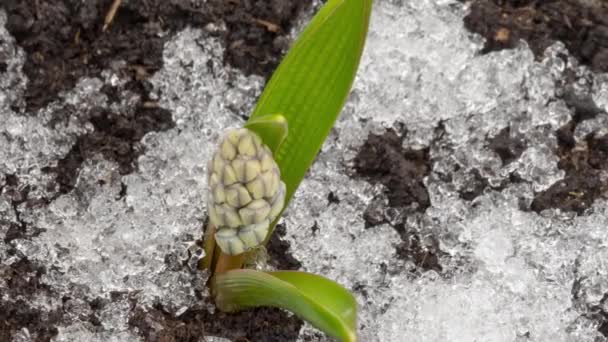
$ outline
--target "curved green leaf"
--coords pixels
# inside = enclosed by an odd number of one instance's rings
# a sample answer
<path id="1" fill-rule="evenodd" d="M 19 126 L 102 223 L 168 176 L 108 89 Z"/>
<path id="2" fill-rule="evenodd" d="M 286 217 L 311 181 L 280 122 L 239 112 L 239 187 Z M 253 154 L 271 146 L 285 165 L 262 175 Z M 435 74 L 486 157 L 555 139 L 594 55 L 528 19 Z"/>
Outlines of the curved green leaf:
<path id="1" fill-rule="evenodd" d="M 289 51 L 267 85 L 250 119 L 252 121 L 277 113 L 282 113 L 289 125 L 289 134 L 274 155 L 281 170 L 282 178 L 286 185 L 286 204 L 289 201 L 321 147 L 343 106 L 354 80 L 366 38 L 372 3 L 372 0 L 329 0 L 317 14 Z"/>
<path id="2" fill-rule="evenodd" d="M 328 279 L 317 275 L 304 272 L 292 271 L 278 271 L 274 272 L 270 272 L 270 274 L 294 286 L 302 293 L 312 298 L 319 303 L 323 303 L 332 309 L 330 310 L 337 314 L 352 330 L 356 330 L 356 323 L 357 305 L 355 300 L 351 293 L 338 284 Z"/>
<path id="3" fill-rule="evenodd" d="M 348 291 L 338 284 L 330 280 L 314 274 L 293 271 L 265 272 L 250 270 L 233 270 L 214 276 L 213 285 L 217 305 L 222 311 L 231 312 L 254 307 L 267 306 L 283 308 L 292 312 L 327 334 L 346 342 L 356 342 L 356 317 L 357 305 L 355 299 Z"/>

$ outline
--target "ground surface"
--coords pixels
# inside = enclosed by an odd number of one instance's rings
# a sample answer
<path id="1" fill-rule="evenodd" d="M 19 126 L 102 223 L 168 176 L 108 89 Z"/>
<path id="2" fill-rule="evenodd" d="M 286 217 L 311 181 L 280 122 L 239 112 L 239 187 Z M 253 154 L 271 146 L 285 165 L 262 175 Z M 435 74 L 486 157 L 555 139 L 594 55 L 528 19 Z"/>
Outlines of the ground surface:
<path id="1" fill-rule="evenodd" d="M 592 0 L 542 1 L 376 0 L 367 48 L 355 87 L 338 122 L 269 245 L 270 267 L 311 271 L 339 281 L 354 292 L 360 304 L 360 337 L 362 341 L 608 341 L 608 208 L 608 10 L 605 2 Z M 205 216 L 205 164 L 222 129 L 242 123 L 289 43 L 321 3 L 309 1 L 125 1 L 108 33 L 101 33 L 102 20 L 111 1 L 7 1 L 0 3 L 0 341 L 319 341 L 326 339 L 299 320 L 279 310 L 256 310 L 234 315 L 215 312 L 204 287 L 205 276 L 187 267 L 194 262 L 187 250 L 199 236 Z"/>

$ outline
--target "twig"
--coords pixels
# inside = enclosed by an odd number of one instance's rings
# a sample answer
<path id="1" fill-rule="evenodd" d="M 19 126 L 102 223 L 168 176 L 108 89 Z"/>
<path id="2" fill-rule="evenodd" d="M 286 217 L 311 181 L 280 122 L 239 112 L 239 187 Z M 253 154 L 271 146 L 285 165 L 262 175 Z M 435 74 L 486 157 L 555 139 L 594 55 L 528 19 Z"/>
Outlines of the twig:
<path id="1" fill-rule="evenodd" d="M 154 101 L 146 101 L 142 103 L 142 107 L 146 109 L 153 109 L 158 108 L 160 107 L 158 102 Z"/>
<path id="2" fill-rule="evenodd" d="M 267 31 L 275 33 L 279 32 L 281 30 L 280 26 L 276 24 L 269 21 L 263 20 L 264 19 L 253 18 L 253 21 L 256 23 L 265 27 Z"/>
<path id="3" fill-rule="evenodd" d="M 120 5 L 122 0 L 114 0 L 106 16 L 104 21 L 104 25 L 102 30 L 104 33 L 112 22 L 115 16 Z"/>

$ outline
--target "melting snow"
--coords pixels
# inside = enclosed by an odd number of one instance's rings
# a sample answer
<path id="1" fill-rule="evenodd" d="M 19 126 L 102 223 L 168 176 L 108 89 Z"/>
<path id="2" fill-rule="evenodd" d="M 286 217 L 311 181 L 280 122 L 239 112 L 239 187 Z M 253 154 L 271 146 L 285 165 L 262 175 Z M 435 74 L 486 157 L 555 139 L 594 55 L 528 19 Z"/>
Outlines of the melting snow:
<path id="1" fill-rule="evenodd" d="M 600 306 L 608 313 L 608 301 L 602 300 L 608 292 L 608 205 L 600 198 L 583 217 L 552 210 L 540 214 L 522 211 L 519 206 L 564 177 L 553 152 L 558 144 L 553 133 L 573 116 L 558 94 L 566 68 L 575 69 L 580 78 L 592 78 L 591 85 L 578 90 L 592 97 L 598 107 L 608 110 L 608 75 L 592 75 L 573 60 L 557 57 L 568 53 L 560 43 L 549 48 L 543 61 L 536 61 L 524 42 L 518 49 L 481 55 L 482 40 L 463 29 L 462 20 L 466 10 L 458 2 L 442 0 L 379 0 L 375 3 L 368 43 L 356 83 L 342 116 L 284 217 L 292 253 L 306 269 L 337 280 L 355 292 L 360 305 L 359 333 L 361 341 L 608 341 L 598 331 L 598 321 L 591 319 Z M 48 310 L 61 306 L 61 295 L 72 297 L 73 311 L 86 316 L 92 312 L 86 301 L 109 297 L 111 293 L 131 293 L 141 306 L 159 302 L 173 313 L 201 305 L 194 294 L 203 287 L 205 278 L 179 266 L 191 241 L 199 237 L 205 213 L 205 164 L 222 129 L 241 124 L 263 87 L 263 80 L 222 66 L 223 46 L 202 30 L 186 29 L 164 46 L 164 68 L 151 79 L 161 106 L 171 111 L 176 128 L 146 135 L 140 145 L 146 152 L 139 158 L 137 172 L 121 177 L 116 164 L 99 155 L 84 162 L 74 190 L 41 207 L 18 206 L 19 219 L 43 230 L 39 235 L 10 242 L 20 254 L 47 267 L 42 282 L 58 296 L 29 298 L 30 305 Z M 48 128 L 54 113 L 69 105 L 85 110 L 91 106 L 109 107 L 108 100 L 99 90 L 107 82 L 117 82 L 117 76 L 108 71 L 102 79 L 85 79 L 46 108 L 27 116 L 13 112 L 11 105 L 19 105 L 27 81 L 21 71 L 25 56 L 3 28 L 7 18 L 0 12 L 0 52 L 8 56 L 8 70 L 0 79 L 0 187 L 6 182 L 5 175 L 14 174 L 33 189 L 29 196 L 43 198 L 57 191 L 44 186 L 53 176 L 40 171 L 64 157 L 80 135 L 94 129 L 76 114 L 65 126 Z M 352 160 L 369 132 L 380 132 L 401 122 L 408 130 L 404 146 L 430 146 L 432 172 L 425 180 L 432 207 L 407 219 L 407 226 L 423 235 L 434 235 L 440 243 L 442 272 L 417 272 L 414 265 L 397 257 L 394 247 L 402 241 L 396 230 L 387 224 L 365 229 L 362 214 L 373 198 L 382 194 L 383 187 L 352 177 Z M 61 326 L 55 341 L 137 341 L 141 338 L 127 327 L 131 299 L 121 297 L 102 309 L 99 331 L 75 317 L 70 325 Z M 527 148 L 512 162 L 504 166 L 499 156 L 489 148 L 486 141 L 508 126 L 527 141 Z M 471 202 L 459 198 L 458 191 L 475 168 L 496 190 L 489 190 Z M 606 112 L 578 126 L 575 136 L 580 139 L 590 132 L 608 127 Z M 18 223 L 7 194 L 0 194 L 0 220 Z M 0 238 L 0 261 L 6 265 L 16 261 Z M 326 340 L 307 326 L 302 333 L 302 340 Z M 330 190 L 340 198 L 339 203 L 325 204 Z M 441 122 L 446 133 L 437 138 L 434 132 Z M 29 332 L 23 331 L 14 341 L 27 341 Z M 508 177 L 515 172 L 523 181 L 514 184 Z M 127 188 L 126 198 L 120 200 L 122 184 Z M 444 174 L 452 175 L 451 182 L 445 182 Z"/>

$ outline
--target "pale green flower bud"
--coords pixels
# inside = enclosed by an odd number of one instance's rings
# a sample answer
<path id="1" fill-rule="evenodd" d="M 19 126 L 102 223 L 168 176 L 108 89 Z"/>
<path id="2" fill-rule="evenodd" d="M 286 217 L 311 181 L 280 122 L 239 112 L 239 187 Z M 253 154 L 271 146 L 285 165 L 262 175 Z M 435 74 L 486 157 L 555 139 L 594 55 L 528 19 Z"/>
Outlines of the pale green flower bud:
<path id="1" fill-rule="evenodd" d="M 228 130 L 223 137 L 218 149 L 208 164 L 208 176 L 209 190 L 208 207 L 210 222 L 217 228 L 215 236 L 216 242 L 225 254 L 236 255 L 258 246 L 264 241 L 268 233 L 270 225 L 279 214 L 284 206 L 286 188 L 280 177 L 280 171 L 269 148 L 263 144 L 260 138 L 253 132 L 245 128 Z"/>

